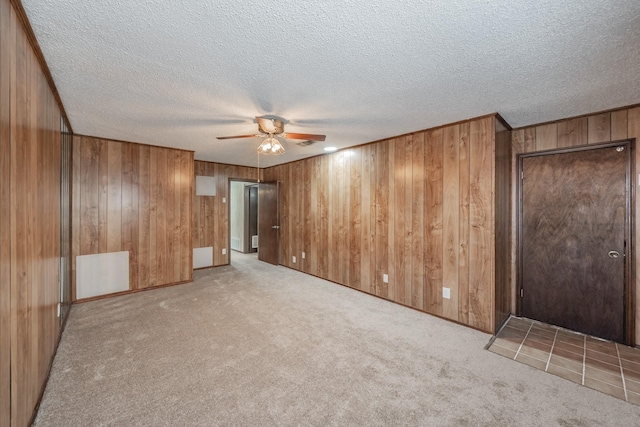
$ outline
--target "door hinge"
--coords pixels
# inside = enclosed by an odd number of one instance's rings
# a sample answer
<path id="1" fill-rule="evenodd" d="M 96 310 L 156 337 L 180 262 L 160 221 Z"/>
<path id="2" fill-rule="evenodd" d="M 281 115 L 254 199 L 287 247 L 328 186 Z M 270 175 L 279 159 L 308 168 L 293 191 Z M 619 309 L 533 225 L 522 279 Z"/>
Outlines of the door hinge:
<path id="1" fill-rule="evenodd" d="M 523 298 L 523 288 L 521 288 L 520 291 L 520 297 Z"/>

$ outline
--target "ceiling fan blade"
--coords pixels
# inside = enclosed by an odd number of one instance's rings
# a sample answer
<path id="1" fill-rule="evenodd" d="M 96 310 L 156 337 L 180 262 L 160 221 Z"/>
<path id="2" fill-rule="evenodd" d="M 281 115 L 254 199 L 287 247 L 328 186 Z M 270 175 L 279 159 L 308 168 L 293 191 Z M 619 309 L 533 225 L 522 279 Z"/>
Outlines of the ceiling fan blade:
<path id="1" fill-rule="evenodd" d="M 246 135 L 230 136 L 218 137 L 216 138 L 220 140 L 231 139 L 250 138 L 253 138 L 259 136 L 259 135 L 252 134 L 250 135 Z"/>
<path id="2" fill-rule="evenodd" d="M 313 141 L 325 141 L 326 137 L 326 135 L 309 134 L 297 133 L 293 133 L 287 132 L 286 135 L 287 138 L 292 139 L 312 140 Z"/>

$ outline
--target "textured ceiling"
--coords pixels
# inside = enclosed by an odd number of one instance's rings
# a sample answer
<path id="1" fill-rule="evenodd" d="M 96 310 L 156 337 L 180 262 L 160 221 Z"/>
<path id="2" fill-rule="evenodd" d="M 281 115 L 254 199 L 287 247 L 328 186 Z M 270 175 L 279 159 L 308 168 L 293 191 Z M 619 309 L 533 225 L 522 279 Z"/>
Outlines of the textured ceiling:
<path id="1" fill-rule="evenodd" d="M 216 136 L 256 133 L 255 115 L 272 114 L 288 119 L 287 131 L 328 135 L 325 142 L 301 148 L 285 140 L 286 155 L 260 158 L 260 166 L 286 162 L 321 153 L 324 146 L 346 147 L 495 112 L 500 113 L 511 126 L 516 127 L 633 104 L 640 103 L 640 2 L 636 0 L 496 0 L 396 1 L 386 0 L 258 1 L 217 0 L 22 0 L 75 132 L 94 136 L 195 150 L 196 159 L 256 166 L 258 139 L 216 140 Z"/>

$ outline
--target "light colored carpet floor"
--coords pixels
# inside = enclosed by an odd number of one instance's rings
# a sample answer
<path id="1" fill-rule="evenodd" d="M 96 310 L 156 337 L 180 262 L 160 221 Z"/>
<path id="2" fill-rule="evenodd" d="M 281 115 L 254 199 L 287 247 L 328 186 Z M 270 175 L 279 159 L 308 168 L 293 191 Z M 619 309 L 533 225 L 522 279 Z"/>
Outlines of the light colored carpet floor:
<path id="1" fill-rule="evenodd" d="M 232 266 L 196 271 L 194 283 L 74 305 L 57 353 L 35 426 L 288 426 L 292 425 L 315 426 L 569 426 L 640 425 L 640 407 L 483 350 L 491 336 L 296 271 L 259 262 L 253 257 L 233 253 Z"/>

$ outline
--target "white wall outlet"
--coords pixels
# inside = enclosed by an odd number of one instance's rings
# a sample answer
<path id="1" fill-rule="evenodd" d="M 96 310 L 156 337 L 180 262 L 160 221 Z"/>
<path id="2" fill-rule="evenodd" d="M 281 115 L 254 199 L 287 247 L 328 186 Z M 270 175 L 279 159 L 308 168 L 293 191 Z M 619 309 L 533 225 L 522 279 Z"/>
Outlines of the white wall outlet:
<path id="1" fill-rule="evenodd" d="M 222 203 L 226 203 L 226 197 L 223 197 L 222 199 Z"/>
<path id="2" fill-rule="evenodd" d="M 296 260 L 296 256 L 292 256 L 292 262 L 295 263 L 296 263 L 297 259 Z"/>
<path id="3" fill-rule="evenodd" d="M 443 298 L 448 299 L 452 298 L 451 297 L 450 292 L 450 288 L 444 287 L 443 288 Z"/>
<path id="4" fill-rule="evenodd" d="M 388 274 L 383 274 L 383 282 L 385 283 L 389 283 L 389 281 Z"/>
<path id="5" fill-rule="evenodd" d="M 302 252 L 301 255 L 302 259 L 305 259 L 306 255 L 305 252 Z"/>
<path id="6" fill-rule="evenodd" d="M 227 251 L 226 247 L 225 249 L 224 247 L 222 250 L 222 255 L 226 255 Z"/>

